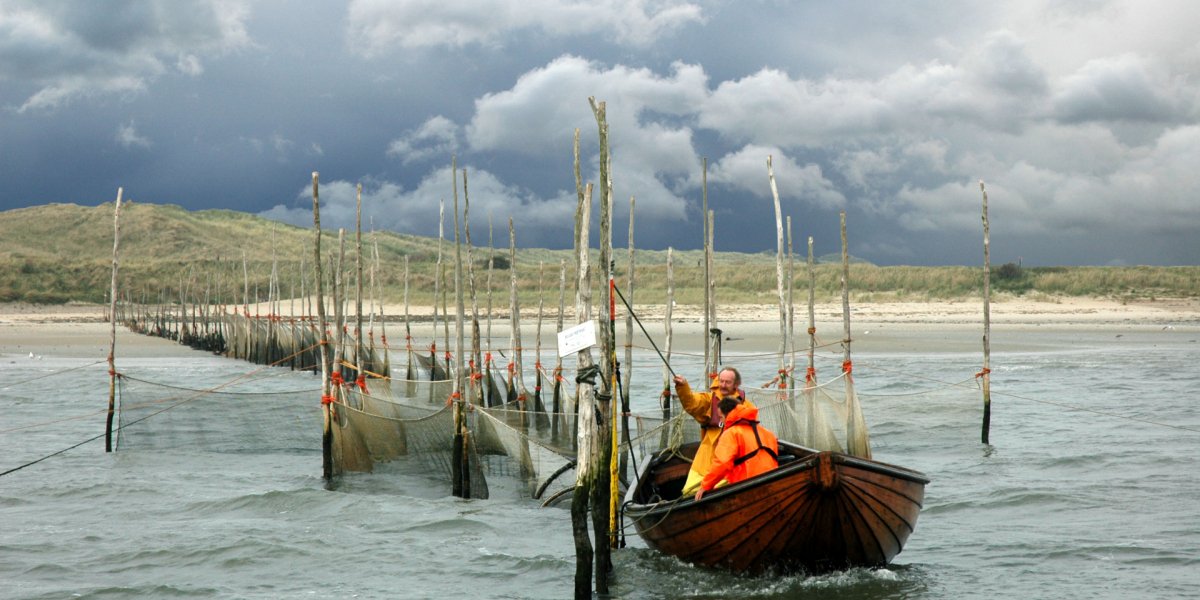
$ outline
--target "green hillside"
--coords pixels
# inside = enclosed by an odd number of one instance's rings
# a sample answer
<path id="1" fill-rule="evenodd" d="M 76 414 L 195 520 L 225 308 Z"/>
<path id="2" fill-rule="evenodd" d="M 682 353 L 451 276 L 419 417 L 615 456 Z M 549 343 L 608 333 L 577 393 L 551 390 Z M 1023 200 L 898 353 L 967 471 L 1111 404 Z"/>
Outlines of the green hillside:
<path id="1" fill-rule="evenodd" d="M 308 290 L 312 292 L 312 230 L 229 210 L 187 211 L 177 206 L 128 203 L 122 206 L 120 287 L 128 297 L 156 299 L 160 291 L 169 290 L 177 298 L 181 286 L 202 297 L 206 289 L 214 302 L 241 302 L 248 278 L 251 297 L 265 298 L 272 265 L 272 237 L 275 244 L 283 293 L 300 293 L 302 254 L 308 271 Z M 94 207 L 57 204 L 0 212 L 0 302 L 21 301 L 47 303 L 104 302 L 111 275 L 113 203 Z M 1200 295 L 1200 267 L 1076 267 L 1018 268 L 1008 265 L 993 270 L 993 287 L 1002 294 L 1026 294 L 1185 297 Z M 982 284 L 982 269 L 963 267 L 879 267 L 855 258 L 851 267 L 851 286 L 857 301 L 886 301 L 979 296 Z M 381 231 L 376 233 L 381 262 L 379 277 L 389 303 L 403 299 L 403 258 L 408 255 L 411 267 L 410 296 L 415 305 L 431 302 L 438 239 Z M 715 256 L 718 297 L 723 303 L 775 303 L 774 252 L 748 253 L 718 252 Z M 531 249 L 517 251 L 517 275 L 523 303 L 536 300 L 539 263 L 545 263 L 548 302 L 557 303 L 558 261 L 567 259 L 570 282 L 570 250 Z M 655 303 L 665 299 L 666 251 L 637 251 L 638 302 Z M 702 298 L 700 250 L 675 252 L 677 302 L 694 303 Z M 839 255 L 826 255 L 817 268 L 818 298 L 828 299 L 840 292 L 840 263 Z M 482 295 L 486 270 L 486 247 L 474 248 L 477 284 Z M 507 304 L 507 269 L 492 276 L 497 303 Z M 796 293 L 802 298 L 808 282 L 803 257 L 797 256 Z M 337 248 L 337 231 L 324 231 L 322 245 L 326 255 Z M 353 269 L 354 233 L 347 231 L 347 272 Z M 617 271 L 624 275 L 627 253 L 617 250 Z M 507 258 L 507 238 L 503 236 L 497 254 Z M 445 244 L 446 261 L 452 260 L 452 241 Z M 486 231 L 477 227 L 476 240 L 486 239 Z M 243 255 L 247 262 L 248 277 L 243 274 Z"/>

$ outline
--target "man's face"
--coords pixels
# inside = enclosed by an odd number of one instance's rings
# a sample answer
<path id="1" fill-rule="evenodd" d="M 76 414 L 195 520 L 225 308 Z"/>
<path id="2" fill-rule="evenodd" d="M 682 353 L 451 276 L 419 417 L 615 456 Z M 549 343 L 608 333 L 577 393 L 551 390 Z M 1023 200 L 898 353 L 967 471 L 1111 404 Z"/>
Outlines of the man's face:
<path id="1" fill-rule="evenodd" d="M 725 370 L 719 373 L 718 379 L 719 391 L 722 397 L 726 397 L 735 395 L 737 390 L 736 375 L 731 371 Z"/>

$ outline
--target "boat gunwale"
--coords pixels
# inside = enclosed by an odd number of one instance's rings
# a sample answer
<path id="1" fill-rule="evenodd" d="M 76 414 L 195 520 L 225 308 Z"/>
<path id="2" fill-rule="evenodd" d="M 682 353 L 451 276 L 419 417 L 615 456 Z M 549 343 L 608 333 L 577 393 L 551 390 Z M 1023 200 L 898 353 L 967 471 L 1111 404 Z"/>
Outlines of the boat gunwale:
<path id="1" fill-rule="evenodd" d="M 636 486 L 629 488 L 623 509 L 626 514 L 635 518 L 642 518 L 667 512 L 689 508 L 705 503 L 713 503 L 751 488 L 767 484 L 816 467 L 819 451 L 780 440 L 780 445 L 794 451 L 811 452 L 808 456 L 746 480 L 708 492 L 697 502 L 693 496 L 650 504 L 634 503 L 633 499 L 644 483 L 654 460 L 660 453 L 646 457 L 638 470 L 638 482 Z M 835 463 L 927 486 L 931 480 L 923 473 L 889 464 L 835 452 L 830 452 Z M 919 506 L 923 503 L 908 499 Z"/>

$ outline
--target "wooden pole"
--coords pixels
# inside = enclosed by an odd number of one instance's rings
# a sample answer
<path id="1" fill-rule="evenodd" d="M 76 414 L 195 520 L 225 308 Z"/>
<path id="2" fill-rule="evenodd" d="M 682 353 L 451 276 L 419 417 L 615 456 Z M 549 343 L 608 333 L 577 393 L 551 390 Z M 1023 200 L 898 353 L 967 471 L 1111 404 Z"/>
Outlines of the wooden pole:
<path id="1" fill-rule="evenodd" d="M 716 316 L 715 277 L 710 277 L 707 283 L 707 295 L 706 310 L 708 314 L 708 329 L 705 333 L 710 345 L 711 364 L 704 383 L 708 386 L 716 376 L 721 362 L 720 349 L 720 335 L 713 332 L 719 331 Z M 715 216 L 714 211 L 709 211 L 707 216 L 708 224 L 708 238 L 706 262 L 710 274 L 714 269 Z"/>
<path id="2" fill-rule="evenodd" d="M 412 356 L 412 342 L 409 303 L 409 294 L 410 264 L 409 257 L 406 253 L 404 257 L 404 323 L 406 336 L 407 360 L 406 374 L 405 379 L 410 382 L 416 380 L 416 375 L 414 372 Z"/>
<path id="3" fill-rule="evenodd" d="M 363 256 L 361 220 L 361 195 L 362 185 L 358 183 L 357 188 L 356 237 L 356 320 L 355 337 L 356 383 L 360 388 L 360 392 L 366 392 L 363 358 L 364 347 L 363 338 Z"/>
<path id="4" fill-rule="evenodd" d="M 981 373 L 984 408 L 981 435 L 982 444 L 989 444 L 990 420 L 991 415 L 990 396 L 990 234 L 989 229 L 987 196 L 982 179 L 980 185 L 983 201 L 983 210 L 982 217 L 984 233 L 983 308 L 984 329 L 983 344 L 983 368 Z"/>
<path id="5" fill-rule="evenodd" d="M 773 175 L 772 156 L 768 155 L 767 162 L 769 181 L 774 200 L 777 248 L 776 263 L 778 306 L 778 312 L 780 331 L 778 358 L 778 370 L 779 388 L 787 388 L 787 372 L 785 364 L 785 355 L 787 348 L 787 306 L 785 297 L 783 259 L 784 253 L 784 227 L 780 201 L 775 180 Z"/>
<path id="6" fill-rule="evenodd" d="M 322 441 L 323 463 L 323 476 L 328 481 L 334 476 L 334 469 L 332 454 L 332 405 L 333 399 L 330 383 L 330 370 L 328 348 L 328 335 L 325 314 L 323 279 L 321 256 L 321 230 L 319 210 L 318 173 L 313 171 L 313 207 L 315 237 L 314 246 L 314 257 L 316 288 L 316 300 L 318 315 L 318 329 L 321 340 L 320 351 L 322 394 L 323 432 Z"/>
<path id="7" fill-rule="evenodd" d="M 442 258 L 442 244 L 444 237 L 444 200 L 439 200 L 439 225 L 438 254 L 434 274 L 433 314 L 431 342 L 431 381 L 436 379 L 438 361 L 436 345 L 438 322 L 438 296 L 441 288 Z"/>
<path id="8" fill-rule="evenodd" d="M 596 491 L 593 497 L 593 518 L 597 545 L 595 574 L 598 594 L 608 594 L 608 572 L 610 563 L 610 551 L 615 541 L 612 523 L 616 518 L 609 496 L 613 496 L 609 489 L 616 478 L 616 456 L 611 447 L 616 438 L 612 430 L 615 425 L 613 395 L 615 391 L 615 351 L 612 306 L 612 261 L 611 228 L 612 197 L 608 134 L 605 103 L 589 98 L 598 125 L 600 153 L 600 226 L 601 322 L 601 392 L 597 394 L 600 465 L 609 466 L 598 473 Z M 600 540 L 608 540 L 606 545 Z"/>
<path id="9" fill-rule="evenodd" d="M 482 394 L 476 395 L 481 390 L 479 374 L 482 364 L 479 315 L 479 307 L 473 265 L 472 245 L 469 224 L 469 201 L 467 172 L 465 167 L 462 171 L 464 187 L 464 227 L 467 257 L 466 261 L 471 303 L 471 344 L 470 379 L 471 383 L 468 388 L 470 395 L 469 400 L 474 404 L 481 404 Z"/>
<path id="10" fill-rule="evenodd" d="M 451 368 L 450 364 L 452 359 L 449 328 L 450 320 L 448 305 L 448 294 L 451 283 L 445 279 L 449 279 L 449 265 L 445 265 L 442 270 L 442 276 L 443 280 L 442 289 L 442 308 L 443 322 L 444 359 L 445 367 L 448 375 Z"/>
<path id="11" fill-rule="evenodd" d="M 513 366 L 512 383 L 517 393 L 517 400 L 523 413 L 528 413 L 527 407 L 528 391 L 523 382 L 522 338 L 520 328 L 520 311 L 515 250 L 515 232 L 512 216 L 509 220 L 510 238 L 510 321 L 511 325 L 510 340 L 512 354 L 511 359 Z M 526 423 L 527 416 L 522 414 L 522 422 Z"/>
<path id="12" fill-rule="evenodd" d="M 704 376 L 703 385 L 704 389 L 708 389 L 711 377 L 709 375 L 713 370 L 711 366 L 710 345 L 709 341 L 711 325 L 709 321 L 710 313 L 710 297 L 711 265 L 709 261 L 710 243 L 710 234 L 709 230 L 710 222 L 707 199 L 707 160 L 705 156 L 702 160 L 702 216 L 703 225 L 702 229 L 703 269 L 703 298 L 702 337 L 704 349 Z"/>
<path id="13" fill-rule="evenodd" d="M 563 419 L 562 384 L 561 380 L 562 370 L 562 356 L 555 351 L 556 361 L 553 384 L 552 427 L 552 440 L 557 441 L 559 436 L 560 429 L 566 425 Z M 556 334 L 563 331 L 565 307 L 566 269 L 566 260 L 562 259 L 560 263 L 560 288 Z"/>
<path id="14" fill-rule="evenodd" d="M 456 301 L 454 361 L 453 368 L 453 393 L 451 397 L 455 399 L 454 412 L 456 426 L 453 442 L 453 451 L 459 459 L 453 463 L 458 472 L 455 482 L 458 497 L 471 498 L 470 481 L 469 456 L 466 445 L 467 433 L 465 406 L 463 399 L 464 367 L 463 361 L 464 351 L 464 301 L 462 252 L 461 248 L 458 205 L 456 157 L 452 156 L 452 178 L 454 190 L 453 195 L 455 254 L 454 288 Z"/>
<path id="15" fill-rule="evenodd" d="M 840 211 L 840 225 L 842 248 L 842 276 L 841 280 L 844 335 L 843 341 L 844 359 L 843 369 L 846 374 L 850 372 L 851 351 L 850 347 L 851 341 L 850 311 L 848 289 L 849 267 L 849 259 L 846 230 L 845 211 Z"/>
<path id="16" fill-rule="evenodd" d="M 540 261 L 539 266 L 538 309 L 535 340 L 535 380 L 534 403 L 534 416 L 537 428 L 541 430 L 545 426 L 550 426 L 546 418 L 544 404 L 542 396 L 543 379 L 541 359 L 543 315 L 544 309 L 544 261 Z"/>
<path id="17" fill-rule="evenodd" d="M 592 576 L 594 553 L 587 526 L 589 500 L 596 483 L 597 462 L 596 433 L 597 429 L 593 379 L 577 379 L 576 414 L 578 418 L 576 484 L 573 491 L 571 509 L 572 527 L 576 553 L 576 568 L 574 594 L 575 600 L 592 600 Z M 581 195 L 577 212 L 575 254 L 577 277 L 576 307 L 575 311 L 577 323 L 582 324 L 590 320 L 591 292 L 589 265 L 589 242 L 592 184 L 588 184 L 585 193 Z M 583 373 L 594 366 L 589 348 L 577 352 L 577 373 Z M 596 538 L 597 546 L 601 545 L 602 538 Z"/>
<path id="18" fill-rule="evenodd" d="M 107 415 L 106 414 L 105 452 L 112 452 L 112 434 L 115 411 L 115 397 L 117 373 L 115 369 L 116 312 L 119 256 L 120 228 L 119 217 L 122 200 L 123 188 L 119 188 L 114 210 L 114 241 L 109 313 L 110 329 L 110 352 L 108 357 L 110 380 L 110 390 Z"/>
<path id="19" fill-rule="evenodd" d="M 337 342 L 334 352 L 334 367 L 336 372 L 340 374 L 344 373 L 343 363 L 345 355 L 346 341 L 345 323 L 346 319 L 345 308 L 345 281 L 343 277 L 345 269 L 345 228 L 339 228 L 339 252 L 337 256 L 334 287 L 335 291 L 335 314 L 336 328 L 335 335 Z M 344 374 L 343 383 L 337 391 L 338 398 L 345 402 L 345 397 Z"/>
<path id="20" fill-rule="evenodd" d="M 788 389 L 795 389 L 795 347 L 794 324 L 794 280 L 795 276 L 791 226 L 791 216 L 787 220 L 788 264 L 788 292 L 787 296 L 788 316 L 788 355 L 789 359 L 788 370 Z"/>
<path id="21" fill-rule="evenodd" d="M 633 318 L 635 271 L 635 247 L 634 234 L 635 198 L 631 195 L 630 204 L 628 250 L 627 290 L 626 297 L 630 308 L 626 311 L 625 320 L 625 348 L 624 357 L 625 369 L 621 403 L 621 426 L 623 430 L 622 442 L 629 448 L 629 456 L 622 455 L 622 460 L 620 466 L 620 477 L 627 480 L 627 458 L 633 460 L 629 427 L 631 382 L 633 368 L 632 361 L 633 339 Z"/>
<path id="22" fill-rule="evenodd" d="M 808 335 L 809 339 L 808 358 L 808 365 L 806 375 L 806 387 L 812 387 L 817 385 L 815 363 L 815 349 L 816 345 L 815 330 L 815 273 L 813 247 L 813 238 L 809 236 L 808 241 Z"/>
<path id="23" fill-rule="evenodd" d="M 489 237 L 488 270 L 486 284 L 487 307 L 486 340 L 486 351 L 488 354 L 488 361 L 491 361 L 492 317 L 493 306 L 492 287 L 492 279 L 494 268 L 494 253 L 493 234 L 492 213 L 489 212 Z M 485 364 L 484 369 L 489 372 L 489 365 Z"/>
<path id="24" fill-rule="evenodd" d="M 664 320 L 665 346 L 665 363 L 663 369 L 663 382 L 664 386 L 661 398 L 661 407 L 664 424 L 671 419 L 671 402 L 672 376 L 669 362 L 671 357 L 673 335 L 672 328 L 675 283 L 673 257 L 673 247 L 668 247 L 667 256 L 667 296 Z M 666 446 L 668 434 L 665 428 L 662 436 L 664 448 Z"/>

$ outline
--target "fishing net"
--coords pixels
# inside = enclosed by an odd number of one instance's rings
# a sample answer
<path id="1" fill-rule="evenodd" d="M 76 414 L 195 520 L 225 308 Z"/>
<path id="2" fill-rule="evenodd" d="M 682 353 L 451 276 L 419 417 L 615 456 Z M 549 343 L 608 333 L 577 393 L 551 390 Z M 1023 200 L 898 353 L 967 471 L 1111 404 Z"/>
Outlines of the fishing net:
<path id="1" fill-rule="evenodd" d="M 122 375 L 120 379 L 117 450 L 171 450 L 186 449 L 217 452 L 256 452 L 260 453 L 306 451 L 319 451 L 321 447 L 322 412 L 319 401 L 320 389 L 279 392 L 232 392 L 197 390 L 146 381 Z"/>
<path id="2" fill-rule="evenodd" d="M 765 389 L 746 391 L 747 396 L 759 409 L 759 421 L 776 434 L 778 438 L 820 451 L 840 452 L 866 458 L 871 458 L 869 434 L 852 379 L 847 376 L 840 376 L 825 384 L 796 389 L 771 390 Z"/>
<path id="3" fill-rule="evenodd" d="M 746 396 L 759 410 L 759 422 L 782 440 L 821 451 L 835 451 L 870 458 L 869 435 L 852 379 L 840 377 L 824 385 L 798 389 L 770 389 L 746 390 Z M 694 418 L 683 412 L 677 397 L 672 396 L 671 419 L 663 419 L 660 413 L 633 413 L 629 418 L 629 444 L 622 444 L 622 452 L 631 452 L 635 462 L 645 456 L 667 448 L 675 448 L 701 439 L 701 431 Z"/>
<path id="4" fill-rule="evenodd" d="M 387 399 L 363 394 L 351 390 L 347 392 L 347 403 L 333 403 L 333 458 L 335 475 L 346 471 L 359 472 L 385 472 L 430 476 L 451 482 L 453 475 L 453 453 L 455 431 L 454 407 L 443 402 L 441 407 L 408 405 Z M 467 448 L 471 498 L 486 499 L 489 495 L 486 479 L 481 468 L 476 446 L 468 441 Z M 466 418 L 468 430 L 474 431 L 474 415 L 467 413 Z"/>

